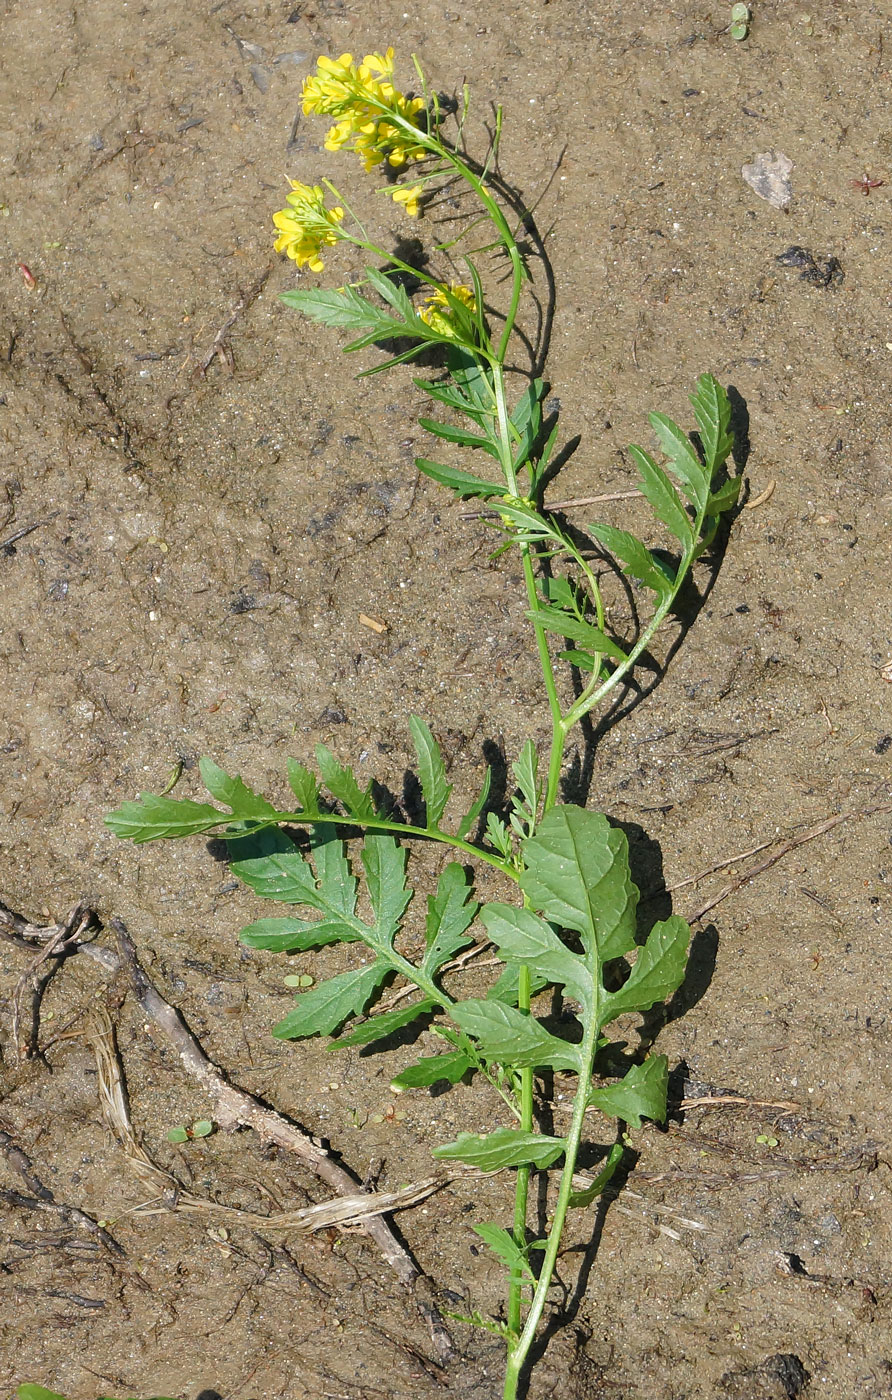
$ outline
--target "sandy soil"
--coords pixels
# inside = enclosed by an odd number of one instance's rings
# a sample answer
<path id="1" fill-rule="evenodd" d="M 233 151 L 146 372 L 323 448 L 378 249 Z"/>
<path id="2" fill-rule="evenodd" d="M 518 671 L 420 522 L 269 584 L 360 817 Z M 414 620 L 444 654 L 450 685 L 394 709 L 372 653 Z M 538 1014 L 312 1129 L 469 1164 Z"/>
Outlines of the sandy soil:
<path id="1" fill-rule="evenodd" d="M 281 960 L 239 948 L 237 931 L 260 911 L 203 841 L 133 848 L 108 833 L 102 815 L 141 788 L 160 791 L 181 762 L 177 795 L 200 795 L 195 759 L 206 753 L 274 798 L 285 798 L 285 756 L 308 760 L 318 740 L 398 790 L 411 757 L 406 717 L 421 713 L 444 741 L 459 797 L 474 795 L 489 742 L 511 757 L 547 724 L 514 561 L 487 562 L 492 535 L 414 471 L 413 456 L 429 451 L 409 370 L 357 383 L 331 335 L 306 325 L 276 301 L 296 272 L 272 254 L 271 213 L 281 205 L 285 178 L 334 175 L 357 202 L 368 197 L 361 172 L 322 151 L 323 125 L 296 119 L 301 82 L 317 54 L 398 46 L 407 78 L 413 50 L 443 92 L 467 79 L 476 103 L 471 135 L 482 151 L 490 101 L 506 108 L 502 168 L 534 210 L 556 274 L 556 318 L 547 374 L 580 447 L 553 488 L 562 500 L 634 485 L 625 443 L 647 440 L 646 412 L 659 408 L 688 423 L 685 397 L 703 369 L 734 387 L 749 413 L 748 492 L 771 497 L 737 517 L 714 586 L 657 687 L 597 748 L 590 800 L 629 829 L 645 892 L 678 886 L 673 907 L 689 916 L 778 846 L 687 884 L 727 859 L 846 817 L 730 893 L 700 925 L 684 1010 L 660 1035 L 683 1093 L 728 1092 L 634 1135 L 635 1161 L 624 1190 L 602 1214 L 577 1217 L 560 1270 L 567 1301 L 528 1394 L 653 1400 L 808 1395 L 813 1400 L 868 1400 L 892 1394 L 889 1184 L 891 816 L 890 458 L 892 85 L 885 6 L 757 0 L 748 41 L 727 37 L 729 5 L 557 0 L 460 7 L 303 3 L 7 3 L 0 21 L 0 846 L 0 899 L 39 922 L 88 897 L 101 918 L 123 917 L 152 976 L 231 1078 L 325 1140 L 359 1182 L 372 1170 L 385 1190 L 429 1174 L 431 1146 L 500 1119 L 483 1088 L 404 1096 L 396 1119 L 387 1085 L 402 1058 L 273 1042 L 268 1028 L 290 1005 Z M 414 1303 L 361 1232 L 285 1240 L 188 1213 L 134 1214 L 147 1196 L 102 1122 L 93 1054 L 81 1039 L 53 1039 L 107 982 L 79 956 L 52 982 L 44 1002 L 44 1059 L 17 1060 L 12 1003 L 29 955 L 0 944 L 1 1125 L 57 1200 L 107 1222 L 119 1255 L 71 1217 L 36 1209 L 12 1159 L 3 1163 L 1 1378 L 5 1393 L 29 1379 L 83 1400 L 102 1394 L 245 1398 L 497 1396 L 501 1356 L 494 1340 L 457 1326 L 458 1357 L 443 1368 Z M 123 986 L 113 982 L 111 1001 L 137 1129 L 149 1151 L 196 1195 L 257 1210 L 301 1206 L 331 1194 L 296 1162 L 241 1132 L 172 1147 L 166 1132 L 211 1110 Z M 471 1222 L 508 1215 L 509 1182 L 456 1183 L 397 1220 L 403 1241 L 444 1297 L 498 1310 L 499 1273 L 476 1248 Z M 743 184 L 741 165 L 774 148 L 794 161 L 790 209 L 775 210 Z M 842 269 L 824 285 L 777 260 L 793 244 Z M 315 966 L 336 971 L 350 950 L 332 950 Z M 852 180 L 889 179 L 865 197 Z"/>

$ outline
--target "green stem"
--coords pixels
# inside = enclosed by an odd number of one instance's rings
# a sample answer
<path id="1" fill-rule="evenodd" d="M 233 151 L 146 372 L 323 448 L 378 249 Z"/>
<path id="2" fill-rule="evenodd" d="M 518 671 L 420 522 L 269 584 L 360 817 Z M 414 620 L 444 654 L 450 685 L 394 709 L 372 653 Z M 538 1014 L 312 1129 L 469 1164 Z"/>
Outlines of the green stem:
<path id="1" fill-rule="evenodd" d="M 425 838 L 464 852 L 468 856 L 489 864 L 516 882 L 520 875 L 513 864 L 460 838 L 441 831 L 390 821 L 383 818 L 353 817 L 336 813 L 312 813 L 298 812 L 276 812 L 267 819 L 243 818 L 221 814 L 219 822 L 213 822 L 202 828 L 202 833 L 238 820 L 240 830 L 227 839 L 234 840 L 257 833 L 272 826 L 284 824 L 349 826 L 364 830 L 389 832 L 396 836 Z"/>
<path id="2" fill-rule="evenodd" d="M 595 1001 L 580 1047 L 582 1067 L 578 1080 L 571 1124 L 566 1140 L 565 1161 L 561 1176 L 557 1202 L 548 1237 L 539 1278 L 522 1332 L 512 1345 L 509 1339 L 503 1400 L 515 1400 L 520 1373 L 525 1363 L 543 1312 L 553 1277 L 573 1188 L 572 1181 L 582 1137 L 591 1076 L 600 1030 L 599 977 L 594 979 Z"/>

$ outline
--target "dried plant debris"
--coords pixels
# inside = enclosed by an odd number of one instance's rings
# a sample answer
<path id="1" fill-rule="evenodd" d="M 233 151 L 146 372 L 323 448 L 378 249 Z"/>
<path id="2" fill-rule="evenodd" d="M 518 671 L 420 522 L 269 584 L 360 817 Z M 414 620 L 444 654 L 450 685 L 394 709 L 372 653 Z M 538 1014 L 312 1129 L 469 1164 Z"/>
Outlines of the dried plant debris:
<path id="1" fill-rule="evenodd" d="M 776 257 L 775 261 L 780 265 L 800 269 L 800 279 L 816 287 L 825 288 L 838 287 L 842 285 L 845 275 L 840 260 L 831 254 L 823 258 L 818 257 L 805 247 L 798 245 L 790 245 L 784 252 Z"/>

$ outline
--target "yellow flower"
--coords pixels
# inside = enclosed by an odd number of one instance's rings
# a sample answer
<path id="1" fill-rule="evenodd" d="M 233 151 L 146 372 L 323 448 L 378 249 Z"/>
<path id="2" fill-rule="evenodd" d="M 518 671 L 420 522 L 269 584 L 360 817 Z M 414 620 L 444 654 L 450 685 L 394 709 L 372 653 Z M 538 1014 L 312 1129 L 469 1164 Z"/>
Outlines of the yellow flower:
<path id="1" fill-rule="evenodd" d="M 413 217 L 418 217 L 420 213 L 420 198 L 423 193 L 423 186 L 419 184 L 414 186 L 401 185 L 396 187 L 392 192 L 392 198 L 395 203 L 403 205 L 407 214 Z"/>
<path id="2" fill-rule="evenodd" d="M 459 302 L 473 314 L 477 311 L 476 301 L 472 289 L 462 284 L 450 283 L 447 296 L 446 289 L 438 290 L 426 298 L 425 306 L 418 313 L 421 319 L 441 335 L 455 336 L 455 310 L 449 298 Z"/>
<path id="3" fill-rule="evenodd" d="M 319 255 L 322 247 L 335 245 L 341 236 L 338 226 L 345 215 L 340 207 L 325 209 L 324 194 L 320 186 L 311 187 L 291 180 L 292 191 L 285 199 L 289 207 L 274 214 L 273 221 L 280 234 L 274 243 L 275 251 L 284 253 L 300 267 L 306 264 L 315 272 L 321 271 L 325 265 Z"/>
<path id="4" fill-rule="evenodd" d="M 407 98 L 388 81 L 393 71 L 393 48 L 388 48 L 385 54 L 368 54 L 357 66 L 348 52 L 335 59 L 322 56 L 317 60 L 317 73 L 305 80 L 303 91 L 303 113 L 331 115 L 337 120 L 324 141 L 327 150 L 352 149 L 362 157 L 367 171 L 386 160 L 396 168 L 424 158 L 427 152 L 406 128 L 422 131 L 417 118 L 426 107 L 423 98 Z"/>

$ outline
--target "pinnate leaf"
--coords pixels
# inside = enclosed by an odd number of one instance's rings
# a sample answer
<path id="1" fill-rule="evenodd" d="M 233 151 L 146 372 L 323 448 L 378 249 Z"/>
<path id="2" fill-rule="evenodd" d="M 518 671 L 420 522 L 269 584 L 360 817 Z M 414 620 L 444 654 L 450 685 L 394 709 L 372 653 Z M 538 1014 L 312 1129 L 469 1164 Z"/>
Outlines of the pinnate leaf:
<path id="1" fill-rule="evenodd" d="M 327 920 L 313 922 L 294 918 L 263 918 L 241 929 L 239 939 L 246 946 L 277 952 L 299 952 L 341 941 L 355 941 L 358 937 L 357 932 L 343 921 Z"/>
<path id="2" fill-rule="evenodd" d="M 703 449 L 708 474 L 711 478 L 733 449 L 735 441 L 730 430 L 731 414 L 731 405 L 725 390 L 711 374 L 704 374 L 698 380 L 695 392 L 691 395 L 691 399 Z"/>
<path id="3" fill-rule="evenodd" d="M 593 976 L 584 959 L 565 946 L 550 925 L 531 910 L 492 902 L 481 910 L 481 920 L 501 957 L 508 963 L 523 964 L 535 975 L 546 983 L 562 987 L 567 994 L 581 1004 L 587 1013 L 593 1006 Z"/>
<path id="4" fill-rule="evenodd" d="M 273 817 L 277 815 L 276 809 L 264 798 L 248 787 L 239 776 L 232 777 L 210 759 L 205 757 L 200 760 L 199 767 L 202 779 L 208 791 L 219 801 L 230 807 L 234 818 L 243 819 Z"/>
<path id="5" fill-rule="evenodd" d="M 522 1276 L 530 1282 L 535 1282 L 535 1277 L 529 1265 L 526 1252 L 518 1246 L 513 1237 L 508 1231 L 494 1223 L 485 1222 L 471 1227 L 510 1272 Z"/>

